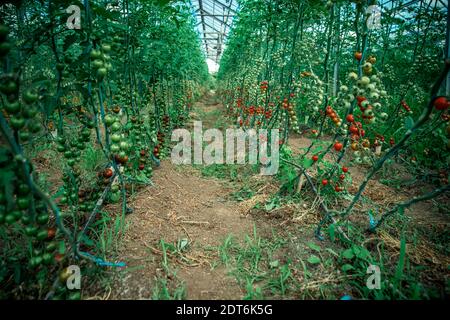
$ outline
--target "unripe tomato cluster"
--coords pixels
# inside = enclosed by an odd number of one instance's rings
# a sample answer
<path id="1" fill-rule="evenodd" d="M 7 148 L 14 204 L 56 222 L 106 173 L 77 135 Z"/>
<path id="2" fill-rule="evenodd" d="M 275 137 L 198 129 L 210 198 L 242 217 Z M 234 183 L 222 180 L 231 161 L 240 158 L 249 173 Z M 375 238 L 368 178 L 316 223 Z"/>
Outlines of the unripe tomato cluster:
<path id="1" fill-rule="evenodd" d="M 298 119 L 296 113 L 294 109 L 294 104 L 287 99 L 289 98 L 284 98 L 282 102 L 282 106 L 287 112 L 290 118 L 292 126 L 293 131 L 297 133 L 299 133 L 299 128 Z"/>
<path id="2" fill-rule="evenodd" d="M 109 114 L 104 117 L 104 121 L 109 130 L 111 143 L 110 148 L 111 153 L 113 156 L 116 162 L 123 165 L 126 164 L 129 158 L 128 156 L 128 152 L 130 148 L 130 145 L 125 136 L 122 132 L 122 125 L 119 117 Z"/>
<path id="3" fill-rule="evenodd" d="M 39 98 L 37 93 L 33 90 L 28 89 L 22 92 L 22 100 L 19 99 L 19 82 L 17 74 L 4 74 L 0 82 L 0 91 L 5 97 L 3 105 L 4 107 L 2 111 L 4 115 L 8 120 L 9 126 L 18 133 L 19 139 L 24 142 L 29 140 L 32 134 L 36 134 L 41 130 L 41 126 L 37 119 L 35 119 L 39 109 L 34 104 Z M 5 59 L 12 47 L 11 43 L 7 40 L 9 31 L 7 26 L 0 24 L 0 60 Z"/>
<path id="4" fill-rule="evenodd" d="M 21 236 L 25 236 L 20 241 L 25 241 L 29 250 L 19 251 L 15 257 L 9 257 L 13 260 L 6 262 L 11 266 L 21 264 L 22 273 L 26 274 L 25 269 L 31 275 L 35 274 L 43 268 L 57 268 L 57 263 L 63 260 L 63 255 L 57 253 L 56 250 L 59 245 L 59 241 L 54 223 L 50 216 L 46 203 L 42 199 L 35 195 L 23 175 L 22 158 L 16 155 L 16 160 L 11 153 L 6 151 L 4 160 L 0 160 L 0 170 L 2 175 L 8 171 L 8 181 L 3 181 L 0 190 L 0 226 L 8 227 L 2 229 L 6 236 L 12 239 L 17 239 Z M 15 272 L 5 265 L 3 270 L 6 274 Z M 19 239 L 15 244 L 20 245 Z M 4 187 L 7 186 L 8 190 Z"/>
<path id="5" fill-rule="evenodd" d="M 144 125 L 144 121 L 141 117 L 139 120 L 136 116 L 132 116 L 131 121 L 132 125 L 130 135 L 133 140 L 133 146 L 135 151 L 134 164 L 135 167 L 137 164 L 137 169 L 145 174 L 149 179 L 152 175 L 153 170 L 151 166 L 148 162 L 148 156 L 147 151 L 149 148 L 148 138 L 147 133 L 147 129 Z M 129 166 L 125 167 L 126 173 L 132 166 L 130 162 Z M 150 123 L 150 127 L 154 128 L 154 123 Z M 135 159 L 139 160 L 136 163 Z M 153 117 L 150 118 L 153 119 Z"/>
<path id="6" fill-rule="evenodd" d="M 96 70 L 97 79 L 101 80 L 107 75 L 108 71 L 112 70 L 112 65 L 110 62 L 111 58 L 109 54 L 111 50 L 111 45 L 106 43 L 101 45 L 101 47 L 97 49 L 92 49 L 90 53 L 91 63 L 93 69 Z"/>

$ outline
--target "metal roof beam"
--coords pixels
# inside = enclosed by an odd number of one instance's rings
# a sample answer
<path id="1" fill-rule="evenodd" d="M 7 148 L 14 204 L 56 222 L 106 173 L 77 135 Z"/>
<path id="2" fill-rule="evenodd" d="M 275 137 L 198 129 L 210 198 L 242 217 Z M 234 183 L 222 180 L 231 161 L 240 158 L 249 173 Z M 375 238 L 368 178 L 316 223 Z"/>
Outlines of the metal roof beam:
<path id="1" fill-rule="evenodd" d="M 211 0 L 214 2 L 220 5 L 225 9 L 229 9 L 231 11 L 235 14 L 237 13 L 236 11 L 230 8 L 231 7 L 231 3 L 230 2 L 230 7 L 229 7 L 225 4 L 220 1 L 216 0 Z"/>
<path id="2" fill-rule="evenodd" d="M 230 25 L 229 25 L 223 20 L 219 19 L 214 15 L 208 12 L 201 8 L 200 9 L 200 15 L 202 16 L 206 16 L 204 17 L 208 16 L 221 23 L 222 24 L 226 25 L 226 26 L 230 27 Z M 200 1 L 202 0 L 198 0 Z"/>

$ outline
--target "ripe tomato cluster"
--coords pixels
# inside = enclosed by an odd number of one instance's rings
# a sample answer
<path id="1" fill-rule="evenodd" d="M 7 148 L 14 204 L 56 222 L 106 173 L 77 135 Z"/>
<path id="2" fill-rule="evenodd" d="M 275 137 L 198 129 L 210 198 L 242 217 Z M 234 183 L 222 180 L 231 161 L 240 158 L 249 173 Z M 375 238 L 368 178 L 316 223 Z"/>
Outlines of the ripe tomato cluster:
<path id="1" fill-rule="evenodd" d="M 266 91 L 268 88 L 268 81 L 266 80 L 262 81 L 260 84 L 260 88 L 261 92 L 266 92 Z"/>
<path id="2" fill-rule="evenodd" d="M 348 167 L 343 166 L 341 169 L 343 173 L 339 174 L 338 178 L 335 182 L 334 184 L 334 188 L 335 192 L 340 192 L 344 190 L 344 188 L 343 184 L 346 178 L 346 173 L 350 172 L 349 171 Z M 322 179 L 321 183 L 323 187 L 326 187 L 331 182 L 327 179 Z"/>
<path id="3" fill-rule="evenodd" d="M 342 120 L 341 119 L 337 113 L 331 106 L 327 106 L 326 109 L 326 115 L 332 120 L 336 127 L 338 127 L 342 124 Z"/>
<path id="4" fill-rule="evenodd" d="M 404 110 L 408 113 L 412 113 L 412 111 L 408 104 L 407 104 L 405 100 L 401 100 L 401 104 Z"/>

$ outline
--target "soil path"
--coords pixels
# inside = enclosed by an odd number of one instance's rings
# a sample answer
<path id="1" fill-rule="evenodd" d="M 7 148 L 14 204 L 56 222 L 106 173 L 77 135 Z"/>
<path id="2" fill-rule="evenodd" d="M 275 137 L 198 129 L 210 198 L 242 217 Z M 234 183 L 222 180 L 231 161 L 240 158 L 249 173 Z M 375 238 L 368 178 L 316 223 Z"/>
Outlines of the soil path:
<path id="1" fill-rule="evenodd" d="M 168 160 L 164 160 L 159 168 L 155 169 L 153 178 L 154 186 L 141 190 L 130 203 L 135 212 L 127 217 L 128 228 L 120 251 L 121 259 L 127 262 L 127 267 L 119 273 L 118 283 L 114 284 L 113 297 L 119 299 L 151 299 L 154 292 L 157 279 L 166 278 L 168 283 L 177 281 L 186 288 L 186 299 L 241 299 L 243 294 L 235 280 L 223 266 L 215 267 L 212 262 L 217 260 L 217 248 L 229 234 L 239 238 L 251 232 L 253 225 L 251 217 L 244 217 L 239 213 L 237 203 L 226 199 L 226 195 L 231 191 L 224 181 L 201 177 L 198 171 L 189 166 L 176 167 Z M 210 95 L 199 102 L 192 116 L 193 120 L 202 120 L 204 129 L 213 126 L 222 106 L 214 102 Z M 169 256 L 170 264 L 174 271 L 173 275 L 165 273 L 162 266 L 161 240 L 172 244 L 189 242 L 186 253 L 175 257 Z"/>
<path id="2" fill-rule="evenodd" d="M 119 251 L 121 259 L 127 263 L 127 267 L 116 273 L 117 277 L 111 285 L 112 289 L 109 299 L 160 299 L 164 298 L 187 299 L 242 299 L 245 293 L 227 269 L 222 265 L 216 265 L 219 260 L 218 248 L 230 234 L 239 241 L 247 234 L 251 234 L 256 223 L 260 233 L 262 216 L 257 219 L 250 212 L 256 203 L 263 203 L 271 193 L 275 193 L 278 189 L 276 182 L 257 175 L 250 177 L 250 181 L 257 183 L 258 192 L 251 198 L 239 203 L 230 199 L 229 194 L 234 190 L 238 190 L 245 182 L 235 182 L 202 177 L 200 171 L 190 166 L 175 166 L 168 160 L 164 160 L 160 167 L 155 169 L 153 177 L 154 186 L 143 189 L 130 200 L 134 213 L 126 218 L 128 227 Z M 191 115 L 190 128 L 197 119 L 202 121 L 203 129 L 212 128 L 224 129 L 231 121 L 224 118 L 223 106 L 216 101 L 214 94 L 209 94 L 197 103 Z M 395 190 L 375 179 L 371 181 L 363 195 L 383 208 L 423 192 L 418 188 L 427 187 L 416 184 L 410 188 Z M 281 220 L 275 219 L 276 210 L 271 211 L 269 226 L 287 223 L 302 224 L 306 230 L 308 225 L 317 224 L 320 214 L 309 205 L 303 204 L 303 208 L 297 205 L 285 206 L 279 210 Z M 449 224 L 448 217 L 428 201 L 416 205 L 407 212 L 416 225 L 428 228 L 432 226 L 447 229 Z M 432 269 L 438 269 L 440 275 L 448 265 L 448 258 L 430 248 L 433 239 L 423 239 L 416 249 L 408 253 L 416 264 L 423 265 L 432 260 Z M 298 135 L 292 135 L 288 143 L 296 153 L 309 146 L 311 139 Z M 363 167 L 352 167 L 353 186 L 348 187 L 350 194 L 354 194 L 365 175 L 367 169 Z M 395 254 L 399 247 L 398 237 L 391 237 L 383 231 L 383 241 Z M 367 207 L 359 203 L 355 208 L 363 226 L 367 225 Z M 179 250 L 164 256 L 162 241 L 168 246 L 178 244 Z M 304 243 L 314 240 L 312 231 L 303 238 Z M 407 173 L 399 169 L 396 175 L 406 177 Z M 184 293 L 176 294 L 180 291 L 184 288 Z"/>

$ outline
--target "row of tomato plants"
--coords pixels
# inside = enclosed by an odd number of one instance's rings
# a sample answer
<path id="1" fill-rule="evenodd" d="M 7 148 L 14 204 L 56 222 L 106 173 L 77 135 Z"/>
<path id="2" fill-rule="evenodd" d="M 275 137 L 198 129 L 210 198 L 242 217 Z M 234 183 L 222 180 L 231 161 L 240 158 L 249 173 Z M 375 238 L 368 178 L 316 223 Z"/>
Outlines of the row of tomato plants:
<path id="1" fill-rule="evenodd" d="M 200 83 L 209 77 L 187 6 L 167 7 L 156 2 L 121 1 L 106 7 L 102 1 L 74 1 L 83 10 L 81 30 L 66 28 L 65 0 L 32 6 L 23 3 L 2 7 L 5 17 L 0 26 L 0 51 L 3 67 L 0 86 L 1 100 L 0 126 L 2 144 L 0 150 L 0 242 L 2 297 L 64 299 L 80 299 L 81 290 L 68 290 L 66 282 L 72 275 L 68 265 L 79 265 L 84 276 L 91 268 L 123 265 L 107 259 L 121 259 L 98 248 L 99 218 L 102 206 L 107 203 L 119 203 L 110 211 L 108 221 L 116 219 L 123 222 L 124 215 L 132 211 L 126 200 L 135 187 L 151 183 L 152 167 L 166 156 L 171 129 L 182 126 L 188 117 L 190 107 L 201 91 Z M 51 156 L 49 167 L 36 169 L 36 156 L 44 149 L 44 156 Z M 49 182 L 42 184 L 44 173 L 62 177 L 50 179 L 57 192 L 50 195 Z M 24 12 L 35 20 L 24 19 Z M 90 283 L 84 278 L 83 285 Z"/>
<path id="2" fill-rule="evenodd" d="M 421 49 L 404 48 L 391 53 L 388 45 L 380 46 L 384 28 L 390 29 L 399 21 L 386 19 L 378 30 L 369 28 L 370 15 L 364 14 L 373 1 L 365 1 L 345 4 L 332 1 L 325 5 L 314 6 L 299 2 L 288 1 L 265 4 L 254 1 L 245 1 L 242 5 L 238 22 L 233 31 L 219 71 L 220 89 L 229 114 L 241 128 L 279 128 L 282 135 L 281 143 L 286 144 L 290 134 L 302 134 L 311 139 L 311 144 L 302 153 L 302 160 L 297 164 L 298 176 L 309 175 L 316 169 L 313 189 L 326 196 L 330 187 L 337 196 L 351 184 L 350 174 L 352 165 L 365 168 L 366 177 L 357 188 L 348 207 L 332 210 L 324 206 L 324 217 L 316 233 L 321 237 L 320 228 L 326 222 L 336 222 L 335 218 L 345 221 L 370 181 L 389 159 L 406 159 L 406 165 L 415 168 L 417 176 L 432 171 L 433 197 L 448 192 L 448 161 L 450 146 L 449 102 L 445 94 L 445 80 L 448 70 L 448 60 L 443 63 L 434 42 L 427 43 L 424 39 Z M 439 11 L 423 12 L 415 8 L 429 22 L 423 30 L 424 36 L 432 33 L 430 25 L 441 28 L 445 18 Z M 396 61 L 399 50 L 405 55 L 411 54 L 412 63 L 399 63 L 393 71 L 390 64 Z M 417 71 L 417 62 L 434 71 L 430 74 Z M 416 81 L 409 79 L 405 87 L 397 82 L 406 76 L 416 76 Z M 437 43 L 443 44 L 443 35 L 436 35 Z M 381 215 L 373 220 L 383 222 L 386 215 Z M 413 202 L 408 201 L 397 205 L 408 206 Z M 380 224 L 373 222 L 371 230 Z M 346 23 L 354 18 L 354 24 Z"/>

